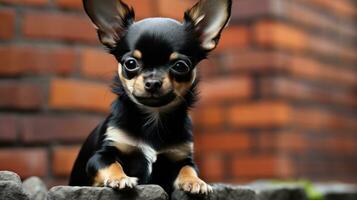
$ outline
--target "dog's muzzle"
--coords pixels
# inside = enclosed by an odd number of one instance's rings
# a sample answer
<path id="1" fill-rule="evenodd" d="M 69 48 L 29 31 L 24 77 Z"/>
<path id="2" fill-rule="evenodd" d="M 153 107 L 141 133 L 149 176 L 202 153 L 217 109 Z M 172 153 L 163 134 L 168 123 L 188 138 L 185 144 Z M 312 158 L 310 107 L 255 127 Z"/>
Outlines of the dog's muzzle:
<path id="1" fill-rule="evenodd" d="M 137 101 L 142 104 L 151 107 L 161 107 L 166 105 L 173 101 L 176 97 L 175 93 L 172 91 L 164 95 L 160 96 L 155 96 L 153 95 L 149 97 L 142 97 L 134 96 Z"/>

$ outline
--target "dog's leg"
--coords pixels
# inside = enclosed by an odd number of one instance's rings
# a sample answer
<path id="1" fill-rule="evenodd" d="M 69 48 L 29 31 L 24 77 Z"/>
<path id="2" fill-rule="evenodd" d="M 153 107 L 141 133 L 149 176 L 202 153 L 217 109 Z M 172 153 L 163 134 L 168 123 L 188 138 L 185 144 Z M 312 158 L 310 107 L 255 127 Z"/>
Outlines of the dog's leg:
<path id="1" fill-rule="evenodd" d="M 133 187 L 137 185 L 138 179 L 134 177 L 130 177 L 125 174 L 121 165 L 117 162 L 116 162 L 105 168 L 98 170 L 97 174 L 95 177 L 94 182 L 94 186 L 102 186 L 109 187 L 115 189 L 133 188 Z"/>
<path id="2" fill-rule="evenodd" d="M 177 189 L 181 189 L 187 192 L 194 194 L 206 194 L 210 192 L 212 192 L 212 188 L 209 185 L 199 178 L 196 171 L 192 166 L 187 165 L 183 167 L 182 167 L 174 183 L 175 188 Z"/>
<path id="3" fill-rule="evenodd" d="M 105 187 L 109 187 L 115 189 L 119 189 L 132 188 L 138 184 L 138 178 L 134 177 L 130 177 L 126 175 L 121 164 L 117 160 L 108 158 L 110 156 L 96 153 L 90 160 L 87 165 L 87 170 L 89 174 L 93 179 L 93 186 Z"/>

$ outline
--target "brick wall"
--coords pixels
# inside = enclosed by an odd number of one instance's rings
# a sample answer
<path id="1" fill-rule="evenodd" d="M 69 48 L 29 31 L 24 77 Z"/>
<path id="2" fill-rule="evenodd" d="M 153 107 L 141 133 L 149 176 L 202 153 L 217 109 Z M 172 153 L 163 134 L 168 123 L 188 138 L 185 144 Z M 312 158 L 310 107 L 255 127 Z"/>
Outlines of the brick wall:
<path id="1" fill-rule="evenodd" d="M 292 1 L 278 0 L 235 0 L 231 25 L 224 33 L 220 45 L 207 62 L 201 63 L 200 68 L 203 80 L 201 85 L 202 99 L 192 114 L 195 122 L 196 157 L 203 176 L 209 181 L 244 182 L 260 178 L 307 178 L 318 181 L 335 180 L 357 182 L 357 152 L 357 95 L 357 55 L 356 3 L 352 0 L 296 0 Z M 97 41 L 95 32 L 81 9 L 81 0 L 0 0 L 0 169 L 16 170 L 23 178 L 34 175 L 43 177 L 49 185 L 66 183 L 67 177 L 80 145 L 87 135 L 105 115 L 113 98 L 108 86 L 116 68 L 115 60 L 105 53 Z M 185 0 L 127 0 L 136 10 L 138 18 L 153 16 L 166 16 L 180 19 L 184 10 L 192 5 L 193 1 Z"/>

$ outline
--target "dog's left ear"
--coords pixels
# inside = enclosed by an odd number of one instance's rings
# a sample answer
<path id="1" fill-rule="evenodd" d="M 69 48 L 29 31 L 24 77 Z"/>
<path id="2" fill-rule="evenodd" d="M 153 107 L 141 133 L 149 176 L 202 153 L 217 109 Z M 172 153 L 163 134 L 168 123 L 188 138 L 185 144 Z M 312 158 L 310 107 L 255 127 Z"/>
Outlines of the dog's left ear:
<path id="1" fill-rule="evenodd" d="M 123 34 L 134 21 L 135 15 L 133 9 L 129 8 L 122 0 L 83 0 L 83 4 L 86 12 L 94 24 L 98 34 L 100 41 L 106 46 L 110 48 L 114 48 L 117 42 L 122 38 Z"/>
<path id="2" fill-rule="evenodd" d="M 217 45 L 222 31 L 228 23 L 231 15 L 232 0 L 201 0 L 189 10 L 185 12 L 185 23 L 191 26 L 200 38 L 202 48 L 206 50 L 206 51 L 210 51 L 214 49 Z"/>

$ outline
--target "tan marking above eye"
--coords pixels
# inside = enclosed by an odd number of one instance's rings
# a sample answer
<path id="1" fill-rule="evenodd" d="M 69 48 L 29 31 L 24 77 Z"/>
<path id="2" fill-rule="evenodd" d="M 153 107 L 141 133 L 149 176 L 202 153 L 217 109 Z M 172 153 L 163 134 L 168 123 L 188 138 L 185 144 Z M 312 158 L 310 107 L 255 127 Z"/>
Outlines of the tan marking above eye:
<path id="1" fill-rule="evenodd" d="M 133 57 L 135 57 L 137 59 L 141 59 L 142 58 L 142 54 L 141 51 L 137 50 L 136 49 L 133 53 Z"/>
<path id="2" fill-rule="evenodd" d="M 177 52 L 173 52 L 170 56 L 169 60 L 170 58 L 170 62 L 171 61 L 175 60 L 179 58 L 179 54 Z"/>

